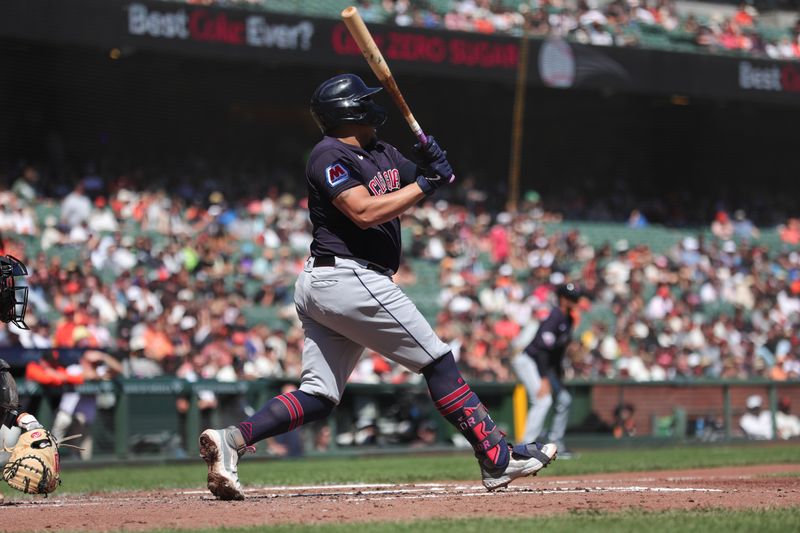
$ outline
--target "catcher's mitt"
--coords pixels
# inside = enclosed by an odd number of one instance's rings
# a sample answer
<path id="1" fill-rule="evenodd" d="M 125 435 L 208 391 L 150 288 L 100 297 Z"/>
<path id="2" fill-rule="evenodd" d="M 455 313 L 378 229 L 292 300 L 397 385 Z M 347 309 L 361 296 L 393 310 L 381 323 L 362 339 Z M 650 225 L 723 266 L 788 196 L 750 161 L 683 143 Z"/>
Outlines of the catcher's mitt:
<path id="1" fill-rule="evenodd" d="M 5 449 L 11 453 L 9 460 L 3 468 L 3 479 L 13 488 L 29 494 L 48 494 L 54 491 L 61 484 L 58 448 L 59 442 L 46 430 L 41 428 L 31 430 L 21 434 L 17 443 L 13 449 Z"/>

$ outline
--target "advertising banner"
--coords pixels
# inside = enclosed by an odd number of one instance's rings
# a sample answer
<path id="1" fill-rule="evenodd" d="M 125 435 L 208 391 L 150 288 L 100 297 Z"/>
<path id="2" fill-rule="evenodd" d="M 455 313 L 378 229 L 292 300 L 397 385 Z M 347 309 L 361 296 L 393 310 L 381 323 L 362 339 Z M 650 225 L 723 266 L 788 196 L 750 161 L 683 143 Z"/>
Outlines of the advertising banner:
<path id="1" fill-rule="evenodd" d="M 97 46 L 120 49 L 123 54 L 141 50 L 252 62 L 267 63 L 277 68 L 283 65 L 329 65 L 332 70 L 366 66 L 355 43 L 341 21 L 240 9 L 224 9 L 191 4 L 138 0 L 5 0 L 0 7 L 0 37 L 52 43 Z M 677 94 L 695 97 L 761 101 L 800 105 L 800 63 L 699 54 L 665 52 L 638 48 L 597 47 L 556 40 L 532 39 L 528 79 L 531 85 L 563 90 L 577 89 L 656 94 Z M 514 82 L 519 56 L 520 38 L 370 24 L 370 29 L 393 71 L 484 81 Z"/>

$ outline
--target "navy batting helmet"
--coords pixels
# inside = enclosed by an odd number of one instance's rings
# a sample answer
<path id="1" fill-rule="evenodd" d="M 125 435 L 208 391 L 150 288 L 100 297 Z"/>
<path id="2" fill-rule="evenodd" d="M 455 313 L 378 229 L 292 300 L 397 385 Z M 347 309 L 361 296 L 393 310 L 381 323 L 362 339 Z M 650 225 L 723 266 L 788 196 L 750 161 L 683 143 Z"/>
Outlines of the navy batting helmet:
<path id="1" fill-rule="evenodd" d="M 338 126 L 346 122 L 369 125 L 376 127 L 384 124 L 387 118 L 387 111 L 372 101 L 372 95 L 378 92 L 382 89 L 367 87 L 361 78 L 352 74 L 342 74 L 329 79 L 322 83 L 314 92 L 311 99 L 310 110 L 313 117 L 323 133 L 327 133 Z"/>
<path id="2" fill-rule="evenodd" d="M 571 301 L 576 302 L 578 301 L 581 295 L 580 291 L 575 284 L 570 282 L 559 286 L 556 292 L 559 297 L 563 297 Z"/>

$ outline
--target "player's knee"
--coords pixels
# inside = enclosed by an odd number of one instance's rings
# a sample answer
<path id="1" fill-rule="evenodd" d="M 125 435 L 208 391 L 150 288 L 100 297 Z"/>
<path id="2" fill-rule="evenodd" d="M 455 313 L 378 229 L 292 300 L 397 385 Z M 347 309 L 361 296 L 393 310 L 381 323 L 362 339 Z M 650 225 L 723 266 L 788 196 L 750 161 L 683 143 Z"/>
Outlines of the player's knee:
<path id="1" fill-rule="evenodd" d="M 547 395 L 534 399 L 533 405 L 543 409 L 548 409 L 552 406 L 553 402 L 552 396 Z"/>
<path id="2" fill-rule="evenodd" d="M 540 388 L 535 387 L 531 387 L 526 389 L 527 397 L 529 408 L 531 408 L 538 403 L 540 399 L 538 397 Z"/>
<path id="3" fill-rule="evenodd" d="M 562 390 L 558 396 L 558 403 L 565 408 L 570 406 L 572 402 L 572 395 L 568 392 L 566 390 Z"/>
<path id="4" fill-rule="evenodd" d="M 304 412 L 304 417 L 307 421 L 318 420 L 329 416 L 336 405 L 334 401 L 324 396 L 316 394 L 310 394 L 298 389 L 292 393 L 301 405 Z"/>
<path id="5" fill-rule="evenodd" d="M 452 352 L 450 351 L 443 355 L 443 356 L 427 365 L 420 370 L 421 374 L 429 381 L 434 375 L 460 375 Z"/>
<path id="6" fill-rule="evenodd" d="M 325 418 L 329 416 L 332 412 L 336 405 L 334 402 L 327 398 L 322 397 L 318 397 L 320 402 L 319 413 L 319 418 Z"/>

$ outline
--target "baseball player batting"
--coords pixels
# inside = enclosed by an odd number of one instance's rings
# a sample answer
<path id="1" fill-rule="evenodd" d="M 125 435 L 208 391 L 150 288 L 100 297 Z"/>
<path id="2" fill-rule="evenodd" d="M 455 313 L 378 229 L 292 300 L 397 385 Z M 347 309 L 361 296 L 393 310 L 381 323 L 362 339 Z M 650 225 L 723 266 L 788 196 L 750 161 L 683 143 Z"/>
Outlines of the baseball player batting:
<path id="1" fill-rule="evenodd" d="M 328 416 L 341 399 L 348 378 L 366 347 L 424 376 L 437 409 L 473 445 L 485 487 L 490 490 L 507 486 L 513 479 L 534 474 L 556 458 L 556 445 L 531 443 L 511 446 L 459 372 L 450 348 L 440 340 L 413 303 L 391 279 L 400 262 L 401 245 L 400 214 L 448 184 L 453 172 L 444 152 L 433 137 L 412 147 L 416 162 L 406 159 L 396 148 L 376 138 L 377 128 L 385 123 L 388 113 L 372 99 L 382 89 L 367 87 L 358 76 L 343 73 L 320 84 L 311 97 L 311 114 L 325 135 L 310 153 L 306 171 L 310 217 L 313 227 L 311 254 L 295 284 L 295 304 L 305 332 L 300 390 L 276 396 L 250 418 L 233 427 L 204 430 L 199 439 L 200 453 L 208 466 L 208 489 L 220 500 L 244 499 L 237 471 L 238 460 L 252 444 Z"/>

